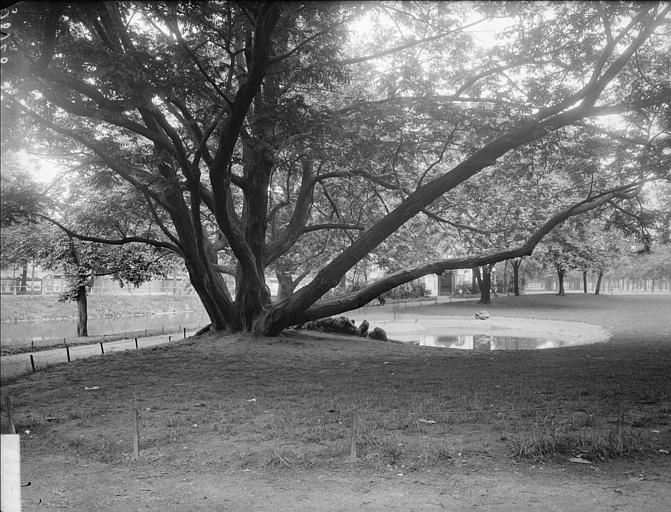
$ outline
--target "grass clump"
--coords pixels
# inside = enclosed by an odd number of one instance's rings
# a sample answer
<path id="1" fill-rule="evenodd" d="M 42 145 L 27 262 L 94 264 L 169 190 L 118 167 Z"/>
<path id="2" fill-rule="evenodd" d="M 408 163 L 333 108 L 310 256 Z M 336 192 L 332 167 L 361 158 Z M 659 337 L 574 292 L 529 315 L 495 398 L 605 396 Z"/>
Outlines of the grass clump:
<path id="1" fill-rule="evenodd" d="M 623 433 L 621 447 L 618 434 L 614 431 L 602 432 L 585 431 L 573 432 L 567 432 L 547 429 L 524 433 L 511 437 L 510 445 L 515 457 L 535 461 L 549 461 L 561 459 L 568 457 L 578 457 L 593 461 L 603 461 L 619 457 L 628 457 L 651 451 L 652 446 L 650 440 L 644 437 L 642 433 L 629 431 Z"/>

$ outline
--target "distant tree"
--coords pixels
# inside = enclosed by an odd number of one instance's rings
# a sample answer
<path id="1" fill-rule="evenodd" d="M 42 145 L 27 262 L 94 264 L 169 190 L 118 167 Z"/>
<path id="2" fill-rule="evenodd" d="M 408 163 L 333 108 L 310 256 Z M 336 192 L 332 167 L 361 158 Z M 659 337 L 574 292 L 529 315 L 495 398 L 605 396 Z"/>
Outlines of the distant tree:
<path id="1" fill-rule="evenodd" d="M 156 277 L 165 277 L 170 263 L 164 259 L 168 254 L 149 250 L 144 245 L 130 244 L 120 247 L 115 247 L 79 241 L 57 230 L 52 228 L 49 237 L 42 237 L 38 248 L 39 264 L 45 268 L 63 273 L 67 280 L 67 287 L 62 293 L 59 300 L 76 302 L 78 311 L 77 336 L 83 337 L 88 336 L 87 317 L 87 290 L 91 290 L 95 277 L 112 276 L 121 286 L 130 285 L 137 286 Z"/>
<path id="2" fill-rule="evenodd" d="M 133 196 L 135 191 L 111 182 L 101 181 L 102 175 L 94 175 L 93 182 L 78 180 L 74 182 L 65 179 L 47 192 L 47 187 L 34 182 L 27 171 L 9 167 L 3 169 L 0 197 L 3 214 L 3 224 L 1 228 L 2 250 L 2 265 L 17 264 L 23 268 L 18 293 L 26 292 L 27 264 L 63 273 L 67 280 L 67 287 L 58 300 L 76 302 L 78 309 L 77 336 L 87 336 L 87 289 L 91 289 L 95 276 L 111 276 L 122 285 L 127 284 L 136 286 L 155 277 L 164 276 L 170 265 L 174 265 L 174 258 L 169 251 L 139 243 L 112 245 L 81 241 L 73 236 L 71 230 L 61 223 L 66 222 L 81 233 L 89 231 L 125 233 L 129 230 L 145 229 L 149 227 Z M 94 190 L 99 193 L 104 189 L 106 201 L 92 204 L 85 200 Z"/>

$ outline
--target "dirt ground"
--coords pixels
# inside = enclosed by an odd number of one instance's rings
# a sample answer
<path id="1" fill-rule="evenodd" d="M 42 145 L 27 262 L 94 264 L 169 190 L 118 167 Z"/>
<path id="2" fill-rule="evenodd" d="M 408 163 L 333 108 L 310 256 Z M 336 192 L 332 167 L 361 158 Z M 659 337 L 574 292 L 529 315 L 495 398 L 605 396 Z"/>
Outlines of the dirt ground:
<path id="1" fill-rule="evenodd" d="M 3 384 L 1 397 L 11 396 L 15 421 L 22 435 L 23 510 L 177 511 L 190 510 L 424 510 L 559 511 L 587 510 L 662 511 L 671 501 L 671 295 L 587 296 L 499 297 L 487 310 L 494 316 L 578 321 L 602 325 L 613 334 L 608 343 L 548 350 L 481 353 L 367 341 L 317 333 L 291 332 L 277 338 L 254 339 L 246 336 L 204 337 L 149 350 L 123 353 L 62 365 Z M 472 303 L 456 303 L 401 310 L 400 316 L 433 315 L 471 316 L 482 307 Z M 134 408 L 139 410 L 140 453 L 133 458 Z M 356 462 L 350 461 L 353 411 L 356 410 Z M 3 408 L 2 433 L 8 432 L 7 417 Z M 618 403 L 624 412 L 624 423 L 618 421 Z M 622 445 L 613 437 L 622 426 Z"/>

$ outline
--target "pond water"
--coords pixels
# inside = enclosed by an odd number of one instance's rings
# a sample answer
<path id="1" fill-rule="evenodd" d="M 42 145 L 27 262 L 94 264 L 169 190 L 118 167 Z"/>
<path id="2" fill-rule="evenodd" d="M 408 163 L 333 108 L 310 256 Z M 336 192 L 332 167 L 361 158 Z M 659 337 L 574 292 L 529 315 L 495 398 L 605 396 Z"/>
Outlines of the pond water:
<path id="1" fill-rule="evenodd" d="M 499 350 L 533 350 L 566 347 L 607 341 L 609 334 L 602 326 L 576 322 L 515 318 L 498 318 L 484 321 L 466 318 L 453 317 L 438 320 L 426 317 L 411 321 L 399 321 L 389 322 L 382 326 L 387 332 L 389 338 L 416 345 L 480 351 Z"/>
<path id="2" fill-rule="evenodd" d="M 556 348 L 569 345 L 570 343 L 560 340 L 554 340 L 544 337 L 532 337 L 518 336 L 477 334 L 475 335 L 425 335 L 411 342 L 416 345 L 474 350 L 478 351 L 499 350 L 531 350 L 549 348 Z"/>
<path id="3" fill-rule="evenodd" d="M 100 318 L 90 318 L 88 322 L 88 332 L 90 336 L 117 333 L 122 333 L 126 331 L 139 331 L 145 329 L 177 328 L 181 326 L 193 327 L 210 323 L 204 313 L 190 311 L 146 316 Z M 76 319 L 47 321 L 4 323 L 0 324 L 0 344 L 3 348 L 30 345 L 31 341 L 35 341 L 37 345 L 40 340 L 72 338 L 76 337 Z"/>

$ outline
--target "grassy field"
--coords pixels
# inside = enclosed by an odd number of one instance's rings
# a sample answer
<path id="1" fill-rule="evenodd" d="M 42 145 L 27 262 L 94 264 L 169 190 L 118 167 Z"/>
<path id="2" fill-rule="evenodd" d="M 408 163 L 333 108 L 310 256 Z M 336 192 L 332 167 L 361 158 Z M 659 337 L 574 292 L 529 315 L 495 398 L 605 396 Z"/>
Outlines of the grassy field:
<path id="1" fill-rule="evenodd" d="M 33 484 L 24 490 L 24 510 L 246 510 L 409 510 L 419 501 L 421 510 L 443 510 L 454 500 L 456 510 L 536 510 L 550 497 L 557 510 L 612 510 L 661 510 L 671 497 L 671 475 L 668 452 L 671 448 L 671 296 L 543 296 L 499 297 L 488 310 L 494 316 L 571 320 L 605 325 L 613 332 L 610 342 L 588 346 L 535 351 L 481 353 L 368 341 L 319 333 L 291 332 L 276 338 L 241 336 L 201 337 L 146 351 L 117 354 L 56 367 L 2 385 L 2 395 L 11 397 L 16 422 L 22 435 L 23 478 Z M 403 309 L 402 314 L 471 316 L 482 307 L 471 302 Z M 139 411 L 140 453 L 134 460 L 132 438 L 135 406 Z M 356 463 L 350 462 L 353 415 L 356 414 Z M 8 432 L 7 415 L 2 412 L 2 432 Z M 573 457 L 591 464 L 568 462 Z M 486 495 L 474 490 L 487 487 Z"/>
<path id="2" fill-rule="evenodd" d="M 202 309 L 201 304 L 196 296 L 180 295 L 93 295 L 88 297 L 88 317 L 95 318 L 114 316 L 124 316 L 147 315 L 176 311 L 188 311 Z M 2 322 L 36 320 L 73 319 L 77 317 L 77 305 L 72 302 L 59 302 L 57 295 L 2 295 L 0 299 L 1 307 L 1 314 L 0 318 Z"/>

